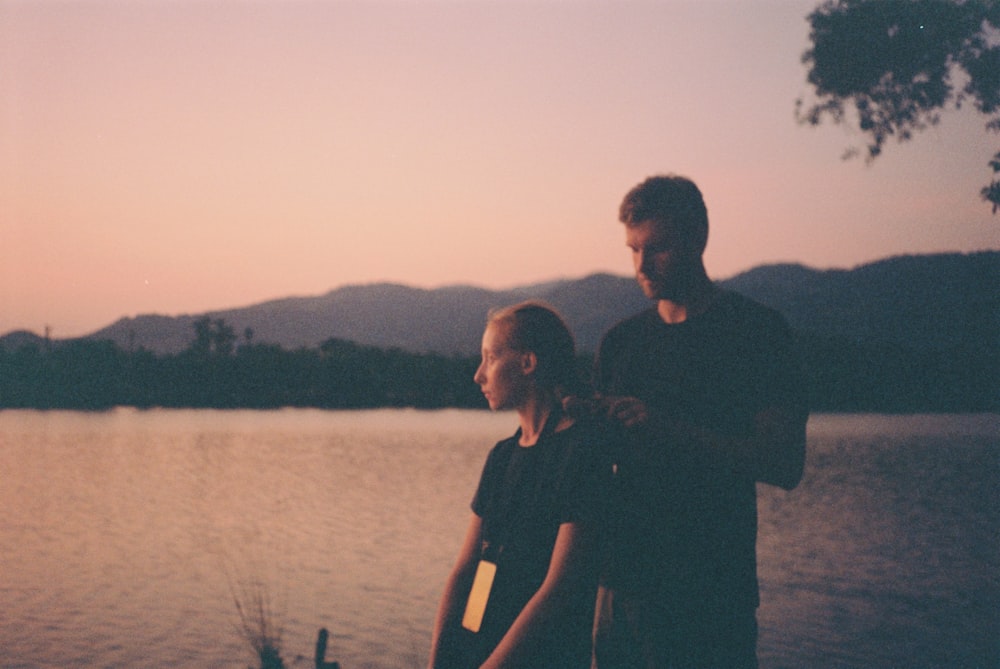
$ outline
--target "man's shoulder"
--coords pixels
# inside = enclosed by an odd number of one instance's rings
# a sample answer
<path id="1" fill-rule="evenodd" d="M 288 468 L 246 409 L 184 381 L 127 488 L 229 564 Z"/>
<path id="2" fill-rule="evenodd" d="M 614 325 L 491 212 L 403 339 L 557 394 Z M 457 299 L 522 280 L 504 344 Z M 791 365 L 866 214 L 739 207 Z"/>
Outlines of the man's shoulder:
<path id="1" fill-rule="evenodd" d="M 656 313 L 656 307 L 650 307 L 625 318 L 619 321 L 610 328 L 604 335 L 605 340 L 618 338 L 627 336 L 637 331 L 645 330 L 656 324 L 659 319 Z"/>
<path id="2" fill-rule="evenodd" d="M 718 317 L 745 325 L 754 325 L 768 327 L 787 328 L 787 324 L 783 315 L 777 310 L 742 294 L 728 289 L 721 289 L 720 294 L 711 311 Z"/>

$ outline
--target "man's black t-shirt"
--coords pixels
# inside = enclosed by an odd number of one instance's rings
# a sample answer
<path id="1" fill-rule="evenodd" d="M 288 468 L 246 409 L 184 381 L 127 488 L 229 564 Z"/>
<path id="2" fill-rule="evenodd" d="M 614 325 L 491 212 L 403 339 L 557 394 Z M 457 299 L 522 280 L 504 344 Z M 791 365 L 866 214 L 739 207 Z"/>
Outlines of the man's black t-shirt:
<path id="1" fill-rule="evenodd" d="M 695 444 L 675 443 L 649 431 L 632 435 L 619 456 L 619 500 L 616 504 L 615 568 L 607 577 L 614 588 L 653 591 L 673 605 L 724 602 L 752 608 L 758 604 L 755 546 L 757 527 L 756 490 L 753 475 L 699 449 Z M 748 437 L 753 433 L 755 416 L 768 407 L 785 407 L 804 412 L 806 400 L 789 328 L 778 313 L 732 292 L 722 292 L 706 312 L 677 324 L 665 324 L 654 307 L 620 323 L 604 336 L 597 362 L 597 387 L 604 394 L 637 397 L 658 413 L 725 436 Z"/>

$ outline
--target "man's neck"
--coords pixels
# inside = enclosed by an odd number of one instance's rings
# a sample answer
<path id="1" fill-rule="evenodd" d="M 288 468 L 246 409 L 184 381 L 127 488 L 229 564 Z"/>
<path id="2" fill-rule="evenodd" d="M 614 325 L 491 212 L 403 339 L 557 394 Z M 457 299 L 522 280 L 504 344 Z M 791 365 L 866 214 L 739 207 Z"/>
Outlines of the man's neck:
<path id="1" fill-rule="evenodd" d="M 676 324 L 684 322 L 707 311 L 716 296 L 718 288 L 705 276 L 697 281 L 683 297 L 671 299 L 660 299 L 657 304 L 657 311 L 661 319 L 668 324 Z"/>

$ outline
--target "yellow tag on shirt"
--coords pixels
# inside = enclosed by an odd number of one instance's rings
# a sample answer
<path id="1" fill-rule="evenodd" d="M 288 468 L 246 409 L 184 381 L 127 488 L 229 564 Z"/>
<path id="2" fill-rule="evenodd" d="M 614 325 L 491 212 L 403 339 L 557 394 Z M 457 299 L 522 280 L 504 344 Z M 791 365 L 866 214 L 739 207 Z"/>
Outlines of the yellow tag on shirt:
<path id="1" fill-rule="evenodd" d="M 496 564 L 482 559 L 478 565 L 462 621 L 462 626 L 469 631 L 479 632 L 497 568 Z"/>

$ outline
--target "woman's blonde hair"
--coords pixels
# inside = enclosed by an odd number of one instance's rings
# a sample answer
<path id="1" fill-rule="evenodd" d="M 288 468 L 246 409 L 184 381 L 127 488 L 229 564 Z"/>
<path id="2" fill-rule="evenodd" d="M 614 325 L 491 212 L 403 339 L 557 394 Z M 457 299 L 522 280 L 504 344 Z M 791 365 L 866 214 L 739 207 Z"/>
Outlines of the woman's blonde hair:
<path id="1" fill-rule="evenodd" d="M 564 321 L 554 308 L 537 301 L 528 301 L 491 311 L 488 316 L 487 325 L 504 325 L 507 329 L 508 344 L 514 351 L 534 353 L 537 359 L 536 380 L 540 385 L 555 390 L 560 394 L 576 392 L 580 384 L 576 358 L 574 338 Z"/>

